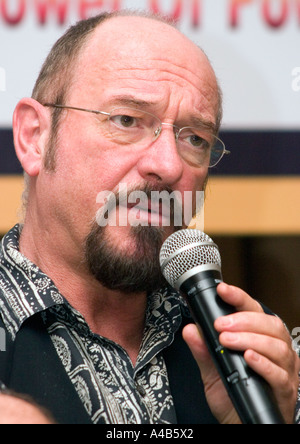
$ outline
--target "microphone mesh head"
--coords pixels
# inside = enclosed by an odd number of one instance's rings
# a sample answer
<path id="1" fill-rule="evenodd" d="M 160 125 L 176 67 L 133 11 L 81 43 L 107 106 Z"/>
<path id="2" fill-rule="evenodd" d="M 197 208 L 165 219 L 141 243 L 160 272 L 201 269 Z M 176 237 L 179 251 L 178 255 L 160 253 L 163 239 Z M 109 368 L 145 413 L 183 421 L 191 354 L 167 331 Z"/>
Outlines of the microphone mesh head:
<path id="1" fill-rule="evenodd" d="M 208 235 L 199 230 L 189 229 L 180 230 L 168 237 L 162 246 L 160 253 L 160 263 L 163 275 L 169 284 L 174 287 L 177 280 L 185 273 L 195 267 L 202 265 L 213 264 L 219 266 L 221 269 L 221 257 L 217 246 Z"/>

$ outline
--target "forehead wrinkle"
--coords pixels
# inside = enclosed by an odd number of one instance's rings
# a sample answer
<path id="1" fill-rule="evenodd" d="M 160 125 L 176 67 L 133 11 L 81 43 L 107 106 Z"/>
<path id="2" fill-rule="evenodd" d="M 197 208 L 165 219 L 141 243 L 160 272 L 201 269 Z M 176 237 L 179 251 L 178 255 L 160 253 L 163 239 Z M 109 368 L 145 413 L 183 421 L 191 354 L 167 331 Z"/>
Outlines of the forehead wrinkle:
<path id="1" fill-rule="evenodd" d="M 199 63 L 197 63 L 197 68 L 193 70 L 177 63 L 159 58 L 150 58 L 146 60 L 143 58 L 137 58 L 137 63 L 127 60 L 126 59 L 124 67 L 124 60 L 118 60 L 118 71 L 120 74 L 134 71 L 139 74 L 144 73 L 146 75 L 141 75 L 137 80 L 168 82 L 171 80 L 181 88 L 183 87 L 183 84 L 189 84 L 202 94 L 209 97 L 208 102 L 214 101 L 214 107 L 219 105 L 219 97 L 217 80 L 208 60 L 204 53 L 205 61 L 204 63 L 199 57 Z M 135 81 L 136 79 L 127 74 L 126 77 L 120 76 L 125 80 L 131 80 Z M 116 72 L 114 67 L 110 65 L 107 70 Z M 151 67 L 151 62 L 158 64 Z M 199 54 L 203 53 L 198 47 Z"/>
<path id="2" fill-rule="evenodd" d="M 130 72 L 143 73 L 147 74 L 140 79 L 142 80 L 159 80 L 168 81 L 171 79 L 167 76 L 174 78 L 178 77 L 186 83 L 190 83 L 194 88 L 199 89 L 199 81 L 203 83 L 201 76 L 206 71 L 207 73 L 207 66 L 203 67 L 203 70 L 199 71 L 202 64 L 199 62 L 198 75 L 193 71 L 196 71 L 179 64 L 177 64 L 172 61 L 160 59 L 149 58 L 145 60 L 144 58 L 130 59 L 123 59 L 121 58 L 117 60 L 110 60 L 106 66 L 102 64 L 101 69 L 103 72 L 119 74 Z M 205 83 L 214 83 L 214 75 L 212 71 L 209 75 L 209 78 L 211 74 L 211 79 L 205 79 Z M 156 79 L 153 74 L 158 74 Z M 127 80 L 131 78 L 126 76 Z M 160 77 L 166 75 L 166 77 Z"/>
<path id="3" fill-rule="evenodd" d="M 143 106 L 154 106 L 158 105 L 159 98 L 161 94 L 155 85 L 161 84 L 162 85 L 165 83 L 168 87 L 168 94 L 170 91 L 170 81 L 174 84 L 179 87 L 182 92 L 187 85 L 191 85 L 197 93 L 198 97 L 194 107 L 204 109 L 207 105 L 207 110 L 213 109 L 214 114 L 217 110 L 219 101 L 218 98 L 218 90 L 216 82 L 195 78 L 196 77 L 188 79 L 179 75 L 173 71 L 160 71 L 158 74 L 156 69 L 141 69 L 129 68 L 122 69 L 119 77 L 124 81 L 129 81 L 128 85 L 122 85 L 121 88 L 127 88 L 127 86 L 132 87 L 139 92 L 139 82 L 149 82 L 149 86 L 153 82 L 156 89 L 154 94 L 158 97 L 154 100 L 147 99 L 144 103 L 138 103 L 134 97 L 128 100 L 124 97 L 123 103 L 132 106 L 138 105 Z M 133 77 L 130 73 L 130 71 L 138 72 L 140 75 Z M 141 74 L 145 72 L 145 76 Z M 141 85 L 144 89 L 144 84 Z M 196 95 L 193 96 L 195 99 Z"/>
<path id="4" fill-rule="evenodd" d="M 146 78 L 133 79 L 132 76 L 127 76 L 122 78 L 126 80 L 134 81 L 135 85 L 125 84 L 119 88 L 119 92 L 113 91 L 105 101 L 105 107 L 130 107 L 142 109 L 154 113 L 161 112 L 165 113 L 165 108 L 169 103 L 169 99 L 165 100 L 166 96 L 170 96 L 172 93 L 170 89 L 170 77 L 164 77 L 157 79 L 156 75 L 153 80 L 156 83 L 166 83 L 168 89 L 155 86 L 155 94 L 153 94 L 152 87 L 146 92 L 143 84 L 141 89 L 138 86 L 138 81 L 147 82 L 152 81 L 152 79 Z M 183 119 L 185 122 L 184 126 L 191 126 L 200 127 L 215 134 L 217 131 L 215 121 L 215 109 L 212 104 L 215 101 L 210 97 L 210 93 L 216 96 L 216 91 L 206 86 L 200 90 L 198 86 L 199 97 L 192 107 L 195 114 L 189 113 L 190 117 L 188 115 Z M 172 79 L 177 83 L 184 95 L 184 89 L 181 81 L 179 85 L 179 80 Z M 180 109 L 180 97 L 178 103 L 178 113 Z M 195 113 L 199 113 L 199 118 Z"/>
<path id="5" fill-rule="evenodd" d="M 84 66 L 88 65 L 92 68 L 84 71 L 93 72 L 95 79 L 95 91 L 97 87 L 96 80 L 111 81 L 113 73 L 115 81 L 119 83 L 118 87 L 124 90 L 133 88 L 139 93 L 144 89 L 147 99 L 153 94 L 157 101 L 163 93 L 163 85 L 171 82 L 180 88 L 176 93 L 181 94 L 182 100 L 185 96 L 184 90 L 186 86 L 190 85 L 186 92 L 192 95 L 193 103 L 193 108 L 210 121 L 218 114 L 219 97 L 217 80 L 212 67 L 205 53 L 196 45 L 176 31 L 177 36 L 176 41 L 180 48 L 185 43 L 186 51 L 179 50 L 177 45 L 171 44 L 170 29 L 165 27 L 167 39 L 159 39 L 159 43 L 154 39 L 149 40 L 145 39 L 145 35 L 137 42 L 136 30 L 132 33 L 132 27 L 128 25 L 125 32 L 126 40 L 122 32 L 122 38 L 127 44 L 120 47 L 120 40 L 111 39 L 113 34 L 106 32 L 111 25 L 116 25 L 117 21 L 109 22 L 95 34 L 95 38 L 85 52 L 82 59 Z M 157 91 L 157 85 L 161 82 L 162 89 Z M 118 25 L 124 25 L 124 20 L 118 22 Z M 151 22 L 151 34 L 155 24 Z M 131 106 L 137 104 L 126 102 Z M 117 27 L 116 34 L 121 30 Z M 97 53 L 102 56 L 95 57 Z M 95 62 L 91 67 L 91 61 Z M 138 82 L 149 82 L 143 84 Z M 144 27 L 141 31 L 145 31 Z"/>
<path id="6" fill-rule="evenodd" d="M 199 76 L 195 73 L 193 68 L 188 67 L 189 63 L 188 59 L 185 65 L 182 61 L 182 63 L 177 63 L 172 60 L 168 60 L 160 58 L 151 58 L 151 61 L 165 67 L 163 70 L 164 71 L 171 74 L 175 74 L 184 79 L 188 78 L 195 78 L 199 79 Z M 198 66 L 204 65 L 203 62 L 202 62 L 199 57 L 199 63 L 195 64 Z M 174 72 L 171 67 L 175 67 L 175 68 Z M 206 66 L 205 69 L 207 69 Z"/>
<path id="7" fill-rule="evenodd" d="M 102 54 L 98 59 L 98 67 L 106 68 L 110 72 L 116 69 L 120 70 L 135 69 L 139 71 L 151 69 L 151 63 L 158 64 L 154 68 L 175 74 L 182 78 L 187 78 L 194 85 L 198 82 L 191 79 L 201 77 L 201 73 L 205 70 L 210 77 L 214 77 L 214 72 L 206 55 L 200 48 L 177 29 L 166 24 L 151 20 L 132 17 L 123 17 L 119 18 L 115 18 L 105 23 L 95 32 L 94 37 L 85 52 L 87 57 L 86 61 L 89 62 L 95 53 Z M 120 46 L 120 38 L 124 44 Z M 198 65 L 202 69 L 199 71 Z M 197 75 L 193 74 L 197 71 Z"/>

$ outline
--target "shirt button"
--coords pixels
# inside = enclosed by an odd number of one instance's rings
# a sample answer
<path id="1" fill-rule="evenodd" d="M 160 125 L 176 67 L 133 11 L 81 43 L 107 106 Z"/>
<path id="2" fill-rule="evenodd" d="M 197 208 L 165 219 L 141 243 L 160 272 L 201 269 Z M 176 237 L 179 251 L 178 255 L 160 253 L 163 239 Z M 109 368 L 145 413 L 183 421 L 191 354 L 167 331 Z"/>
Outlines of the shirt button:
<path id="1" fill-rule="evenodd" d="M 137 381 L 136 384 L 136 389 L 141 396 L 144 397 L 146 395 L 146 391 L 144 387 L 140 384 Z"/>

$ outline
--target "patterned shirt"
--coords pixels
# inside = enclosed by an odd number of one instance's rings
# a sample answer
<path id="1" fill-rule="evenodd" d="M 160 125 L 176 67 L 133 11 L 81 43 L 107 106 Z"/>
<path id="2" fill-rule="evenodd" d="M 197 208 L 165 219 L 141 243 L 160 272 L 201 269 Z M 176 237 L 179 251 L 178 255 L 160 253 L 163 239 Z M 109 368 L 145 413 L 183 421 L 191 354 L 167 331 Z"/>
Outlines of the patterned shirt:
<path id="1" fill-rule="evenodd" d="M 0 250 L 0 315 L 8 333 L 14 341 L 25 321 L 34 315 L 40 313 L 63 367 L 93 423 L 126 424 L 152 423 L 161 424 L 176 423 L 176 415 L 173 400 L 170 391 L 168 377 L 162 351 L 172 343 L 175 334 L 181 324 L 183 312 L 187 317 L 188 311 L 184 301 L 177 293 L 168 288 L 163 289 L 149 296 L 143 339 L 135 368 L 132 364 L 126 351 L 117 344 L 92 332 L 81 314 L 72 307 L 55 286 L 52 280 L 23 255 L 19 251 L 20 226 L 16 225 L 2 240 Z"/>

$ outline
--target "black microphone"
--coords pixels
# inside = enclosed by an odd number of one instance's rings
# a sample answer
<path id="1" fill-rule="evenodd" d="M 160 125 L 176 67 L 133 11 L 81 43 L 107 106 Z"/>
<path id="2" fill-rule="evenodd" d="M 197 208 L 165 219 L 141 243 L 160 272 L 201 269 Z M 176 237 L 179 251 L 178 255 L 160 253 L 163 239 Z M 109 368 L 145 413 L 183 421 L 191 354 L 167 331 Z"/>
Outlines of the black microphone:
<path id="1" fill-rule="evenodd" d="M 250 368 L 243 357 L 243 353 L 230 350 L 222 346 L 219 341 L 219 334 L 214 327 L 214 323 L 217 318 L 237 312 L 234 308 L 223 301 L 217 294 L 217 285 L 223 281 L 221 267 L 221 259 L 218 247 L 209 236 L 199 230 L 188 229 L 177 231 L 164 242 L 160 254 L 160 263 L 162 272 L 168 283 L 183 295 L 186 301 L 196 324 L 200 327 L 209 350 L 235 408 L 243 424 L 285 424 L 284 420 L 271 389 L 267 382 Z"/>

